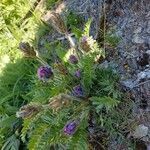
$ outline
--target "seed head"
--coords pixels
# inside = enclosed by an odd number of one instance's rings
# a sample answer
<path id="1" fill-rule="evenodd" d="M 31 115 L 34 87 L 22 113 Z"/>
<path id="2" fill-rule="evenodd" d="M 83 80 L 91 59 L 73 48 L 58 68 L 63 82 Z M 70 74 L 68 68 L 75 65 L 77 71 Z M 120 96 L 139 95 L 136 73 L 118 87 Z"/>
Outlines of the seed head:
<path id="1" fill-rule="evenodd" d="M 34 48 L 29 45 L 29 43 L 25 42 L 20 42 L 19 44 L 19 48 L 23 53 L 25 57 L 36 57 L 36 51 L 35 53 Z"/>
<path id="2" fill-rule="evenodd" d="M 88 52 L 93 48 L 94 44 L 96 41 L 92 39 L 94 38 L 91 37 L 83 36 L 80 40 L 80 46 L 83 51 Z"/>
<path id="3" fill-rule="evenodd" d="M 42 107 L 38 105 L 34 104 L 27 104 L 29 105 L 22 106 L 18 112 L 16 114 L 17 117 L 20 118 L 18 117 L 25 118 L 29 118 L 35 115 L 40 111 Z"/>
<path id="4" fill-rule="evenodd" d="M 60 62 L 56 62 L 54 65 L 54 67 L 58 70 L 60 74 L 67 75 L 68 73 L 68 71 L 65 65 L 64 65 Z"/>
<path id="5" fill-rule="evenodd" d="M 51 12 L 49 11 L 44 17 L 43 19 L 45 19 L 43 20 L 51 24 L 53 27 L 54 28 L 60 33 L 62 34 L 66 34 L 67 32 L 67 30 L 64 22 L 61 16 L 59 16 L 61 15 L 55 12 Z"/>

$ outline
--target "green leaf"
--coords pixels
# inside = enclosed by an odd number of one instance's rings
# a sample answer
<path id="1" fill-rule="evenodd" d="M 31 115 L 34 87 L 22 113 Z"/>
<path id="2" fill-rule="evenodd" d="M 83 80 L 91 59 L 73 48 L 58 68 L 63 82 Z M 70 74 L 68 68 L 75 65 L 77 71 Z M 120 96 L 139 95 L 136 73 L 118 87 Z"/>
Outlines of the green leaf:
<path id="1" fill-rule="evenodd" d="M 49 129 L 49 125 L 42 123 L 41 123 L 37 125 L 30 138 L 30 140 L 28 146 L 29 150 L 37 150 L 35 149 L 41 150 L 46 149 L 44 148 L 48 145 L 47 141 L 47 137 L 48 135 L 46 134 L 52 134 L 50 133 L 49 133 L 50 127 Z"/>
<path id="2" fill-rule="evenodd" d="M 82 37 L 83 31 L 82 31 L 79 29 L 75 27 L 72 27 L 72 30 L 76 37 L 78 39 Z"/>
<path id="3" fill-rule="evenodd" d="M 85 25 L 84 31 L 83 35 L 90 36 L 90 29 L 92 21 L 92 19 L 89 19 Z"/>
<path id="4" fill-rule="evenodd" d="M 3 146 L 1 150 L 19 150 L 20 142 L 16 137 L 16 135 L 13 135 L 7 139 Z"/>
<path id="5" fill-rule="evenodd" d="M 24 119 L 22 131 L 21 129 L 21 138 L 24 143 L 26 140 L 26 136 L 31 134 L 33 130 L 34 126 L 35 127 L 38 120 L 41 116 L 41 115 L 43 112 L 42 113 L 38 113 L 37 115 L 32 118 L 28 119 Z"/>
<path id="6" fill-rule="evenodd" d="M 57 56 L 62 60 L 64 59 L 62 58 L 64 58 L 67 51 L 63 48 L 63 47 L 60 43 L 56 46 L 56 50 L 55 48 Z"/>
<path id="7" fill-rule="evenodd" d="M 85 130 L 79 130 L 79 132 L 78 130 L 76 134 L 75 132 L 75 135 L 69 139 L 68 144 L 68 149 L 71 150 L 87 150 L 88 148 L 87 133 Z"/>
<path id="8" fill-rule="evenodd" d="M 15 121 L 16 123 L 17 118 L 13 115 L 11 116 L 9 116 L 1 120 L 0 121 L 0 128 L 1 128 L 4 127 L 2 128 L 7 127 L 11 127 L 12 126 Z"/>
<path id="9" fill-rule="evenodd" d="M 112 109 L 113 107 L 118 106 L 116 105 L 120 102 L 119 101 L 110 97 L 109 97 L 103 96 L 105 97 L 91 97 L 90 100 L 91 100 L 93 105 L 94 105 L 97 112 L 98 113 L 104 108 L 108 111 Z"/>
<path id="10" fill-rule="evenodd" d="M 83 72 L 82 83 L 84 87 L 84 89 L 87 95 L 89 94 L 91 86 L 92 86 L 93 80 L 95 77 L 95 73 L 94 62 L 94 58 L 89 56 L 90 55 L 88 55 L 84 57 L 82 61 L 81 59 L 81 65 L 83 69 Z"/>

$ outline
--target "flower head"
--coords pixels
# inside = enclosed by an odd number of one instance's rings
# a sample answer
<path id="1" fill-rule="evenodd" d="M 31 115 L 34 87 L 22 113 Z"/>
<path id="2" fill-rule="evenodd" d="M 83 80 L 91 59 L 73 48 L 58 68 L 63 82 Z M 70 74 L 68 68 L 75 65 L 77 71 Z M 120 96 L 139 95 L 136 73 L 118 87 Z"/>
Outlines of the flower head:
<path id="1" fill-rule="evenodd" d="M 60 14 L 53 11 L 48 11 L 47 13 L 43 18 L 43 20 L 47 22 L 49 24 L 50 23 L 59 33 L 66 34 L 67 33 L 67 29 L 62 17 L 61 16 Z"/>
<path id="2" fill-rule="evenodd" d="M 83 95 L 83 90 L 81 86 L 80 85 L 76 85 L 78 86 L 73 87 L 73 91 L 72 92 L 74 96 L 79 97 L 83 97 L 84 93 Z"/>
<path id="3" fill-rule="evenodd" d="M 35 57 L 36 55 L 36 51 L 35 53 L 34 48 L 29 45 L 29 43 L 25 42 L 20 42 L 19 45 L 19 49 L 21 50 L 25 57 Z"/>
<path id="4" fill-rule="evenodd" d="M 83 36 L 81 39 L 81 43 L 87 43 L 88 37 L 87 36 Z"/>
<path id="5" fill-rule="evenodd" d="M 38 77 L 39 79 L 44 81 L 52 77 L 53 77 L 53 73 L 51 68 L 47 66 L 40 66 L 42 67 L 38 68 L 37 75 L 38 73 Z"/>
<path id="6" fill-rule="evenodd" d="M 76 131 L 79 124 L 79 120 L 75 120 L 68 122 L 65 126 L 63 130 L 63 132 L 67 135 L 73 135 Z"/>
<path id="7" fill-rule="evenodd" d="M 74 55 L 70 55 L 69 57 L 69 61 L 73 64 L 77 64 L 78 62 L 78 60 L 76 56 Z"/>
<path id="8" fill-rule="evenodd" d="M 29 118 L 37 114 L 42 108 L 42 107 L 36 104 L 30 104 L 23 106 L 18 110 L 20 111 L 16 112 L 16 115 L 19 119 L 20 117 L 23 118 Z"/>
<path id="9" fill-rule="evenodd" d="M 91 37 L 83 36 L 80 40 L 80 46 L 83 51 L 88 52 L 93 48 L 94 44 L 96 41 Z"/>
<path id="10" fill-rule="evenodd" d="M 68 73 L 68 71 L 65 65 L 60 62 L 56 62 L 54 65 L 54 67 L 58 70 L 60 74 L 67 75 Z"/>
<path id="11" fill-rule="evenodd" d="M 81 76 L 81 71 L 79 69 L 75 71 L 75 76 L 78 78 L 82 77 Z"/>

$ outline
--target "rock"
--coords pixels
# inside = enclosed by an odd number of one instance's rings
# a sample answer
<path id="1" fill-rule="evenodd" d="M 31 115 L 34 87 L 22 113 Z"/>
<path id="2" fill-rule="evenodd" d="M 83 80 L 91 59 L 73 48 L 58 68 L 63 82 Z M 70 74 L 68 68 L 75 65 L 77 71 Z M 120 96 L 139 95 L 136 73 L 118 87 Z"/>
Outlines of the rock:
<path id="1" fill-rule="evenodd" d="M 137 74 L 137 80 L 138 82 L 142 80 L 142 79 L 146 79 L 145 80 L 150 78 L 150 70 L 148 69 L 145 70 Z"/>
<path id="2" fill-rule="evenodd" d="M 150 150 L 150 144 L 148 145 L 147 146 L 147 150 Z"/>
<path id="3" fill-rule="evenodd" d="M 147 50 L 146 53 L 147 54 L 150 56 L 150 50 Z"/>
<path id="4" fill-rule="evenodd" d="M 129 80 L 122 81 L 121 83 L 125 88 L 129 89 L 133 89 L 135 86 L 135 82 L 131 79 L 127 79 Z"/>
<path id="5" fill-rule="evenodd" d="M 107 60 L 106 60 L 98 66 L 101 68 L 106 68 L 104 69 L 108 68 L 108 64 L 109 65 Z"/>
<path id="6" fill-rule="evenodd" d="M 148 130 L 150 123 L 149 116 L 145 117 L 146 110 L 149 114 L 150 106 L 150 91 L 149 93 L 150 85 L 149 79 L 150 75 L 150 37 L 149 39 L 150 25 L 149 20 L 150 14 L 148 0 L 142 0 L 140 4 L 138 1 L 130 0 L 113 0 L 112 3 L 111 8 L 107 16 L 107 23 L 115 26 L 115 30 L 120 37 L 121 40 L 116 48 L 117 51 L 119 52 L 117 57 L 112 56 L 112 60 L 117 62 L 119 72 L 121 76 L 121 84 L 125 90 L 130 93 L 129 97 L 136 103 L 133 106 L 132 110 L 134 114 L 135 118 L 137 117 L 139 112 L 141 115 L 141 110 L 143 111 L 142 116 L 139 120 L 140 125 L 136 127 L 134 133 L 134 137 L 140 139 L 138 138 L 144 137 L 141 139 L 145 143 L 150 142 Z M 120 10 L 120 8 L 124 10 L 124 15 L 120 17 L 120 14 L 115 12 L 117 10 Z M 120 148 L 117 147 L 114 148 L 114 141 L 110 148 L 110 150 L 115 150 Z M 121 146 L 120 149 L 124 149 Z M 150 150 L 150 145 L 148 149 Z M 129 147 L 126 148 L 129 150 Z"/>
<path id="7" fill-rule="evenodd" d="M 144 43 L 144 40 L 142 39 L 140 35 L 135 34 L 133 37 L 132 42 L 135 43 L 140 44 Z"/>
<path id="8" fill-rule="evenodd" d="M 146 29 L 147 33 L 150 33 L 150 22 L 149 20 L 147 27 L 147 31 Z"/>
<path id="9" fill-rule="evenodd" d="M 93 127 L 89 127 L 88 130 L 92 136 L 94 133 L 94 128 Z"/>
<path id="10" fill-rule="evenodd" d="M 134 31 L 135 34 L 140 33 L 141 33 L 142 29 L 142 27 L 138 26 L 140 27 L 137 27 Z"/>
<path id="11" fill-rule="evenodd" d="M 142 124 L 138 126 L 135 130 L 133 134 L 133 137 L 136 138 L 140 138 L 144 137 L 148 135 L 148 127 L 147 127 Z"/>

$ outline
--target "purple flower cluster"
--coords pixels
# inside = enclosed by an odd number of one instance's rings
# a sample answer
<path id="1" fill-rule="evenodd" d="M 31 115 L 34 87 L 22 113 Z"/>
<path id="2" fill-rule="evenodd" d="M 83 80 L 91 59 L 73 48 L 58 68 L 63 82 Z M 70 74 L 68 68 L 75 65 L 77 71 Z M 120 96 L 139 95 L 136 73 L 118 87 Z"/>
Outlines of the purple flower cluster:
<path id="1" fill-rule="evenodd" d="M 63 130 L 63 132 L 67 135 L 73 135 L 76 131 L 79 124 L 79 120 L 74 120 L 66 124 Z"/>
<path id="2" fill-rule="evenodd" d="M 82 87 L 80 85 L 76 85 L 78 86 L 73 87 L 72 94 L 77 97 L 83 97 L 84 96 Z"/>
<path id="3" fill-rule="evenodd" d="M 79 63 L 78 62 L 78 60 L 76 56 L 74 55 L 70 55 L 69 58 L 70 63 L 75 64 Z"/>
<path id="4" fill-rule="evenodd" d="M 38 68 L 37 75 L 38 73 L 38 78 L 41 80 L 45 81 L 52 77 L 53 77 L 53 73 L 51 68 L 48 66 L 40 66 L 42 67 Z"/>

